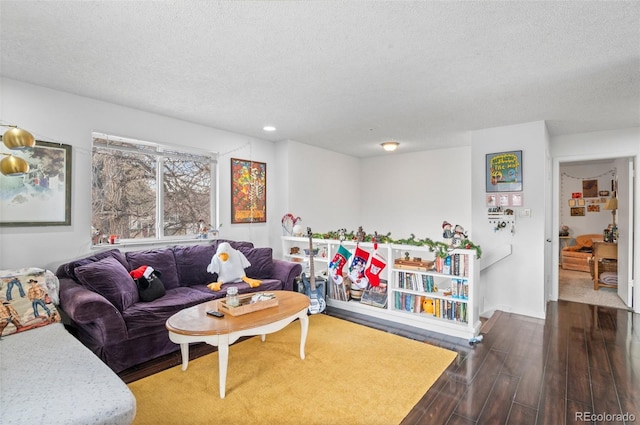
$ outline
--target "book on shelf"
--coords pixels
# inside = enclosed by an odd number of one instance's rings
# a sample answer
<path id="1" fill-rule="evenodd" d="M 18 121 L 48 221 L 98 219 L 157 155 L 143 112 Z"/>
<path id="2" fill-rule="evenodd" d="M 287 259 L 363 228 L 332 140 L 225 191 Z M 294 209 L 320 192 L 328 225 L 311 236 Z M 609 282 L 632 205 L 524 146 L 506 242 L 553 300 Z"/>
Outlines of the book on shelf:
<path id="1" fill-rule="evenodd" d="M 434 299 L 434 309 L 433 316 L 439 318 L 465 323 L 468 323 L 468 308 L 467 303 L 455 300 L 441 299 Z"/>
<path id="2" fill-rule="evenodd" d="M 343 301 L 348 301 L 348 298 L 345 287 L 344 282 L 340 284 L 336 283 L 334 279 L 330 278 L 328 280 L 329 283 L 328 288 L 329 297 L 336 300 Z"/>
<path id="3" fill-rule="evenodd" d="M 409 272 L 397 271 L 397 287 L 400 289 L 407 289 L 419 291 L 430 292 L 435 292 L 435 285 L 434 281 L 433 276 L 424 274 L 420 274 Z"/>
<path id="4" fill-rule="evenodd" d="M 366 289 L 364 290 L 361 298 L 360 303 L 373 306 L 382 308 L 386 307 L 387 303 L 387 281 L 381 280 L 379 286 L 374 286 L 368 285 Z"/>
<path id="5" fill-rule="evenodd" d="M 423 312 L 423 305 L 424 297 L 418 295 L 405 293 L 396 291 L 394 297 L 394 308 L 397 310 L 405 311 L 413 313 L 419 313 Z"/>

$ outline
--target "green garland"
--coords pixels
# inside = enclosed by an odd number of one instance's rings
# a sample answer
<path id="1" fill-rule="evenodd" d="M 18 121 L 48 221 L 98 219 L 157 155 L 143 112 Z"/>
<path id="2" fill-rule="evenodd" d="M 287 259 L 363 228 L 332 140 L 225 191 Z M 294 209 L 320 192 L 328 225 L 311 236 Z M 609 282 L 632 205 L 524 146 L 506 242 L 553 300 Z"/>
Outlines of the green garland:
<path id="1" fill-rule="evenodd" d="M 428 246 L 430 251 L 435 253 L 438 257 L 447 258 L 448 252 L 452 249 L 450 245 L 440 241 L 434 241 L 429 238 L 419 239 L 412 233 L 408 239 L 395 239 L 391 238 L 391 232 L 384 234 L 365 234 L 363 238 L 363 242 L 372 242 L 375 238 L 378 243 L 388 243 L 415 246 Z M 313 233 L 311 237 L 318 239 L 332 239 L 339 240 L 341 232 L 339 231 L 331 231 L 324 233 Z M 462 242 L 461 247 L 467 249 L 473 249 L 476 251 L 478 260 L 482 254 L 481 247 L 470 240 L 465 238 Z M 352 231 L 344 233 L 345 240 L 357 240 L 356 233 Z"/>

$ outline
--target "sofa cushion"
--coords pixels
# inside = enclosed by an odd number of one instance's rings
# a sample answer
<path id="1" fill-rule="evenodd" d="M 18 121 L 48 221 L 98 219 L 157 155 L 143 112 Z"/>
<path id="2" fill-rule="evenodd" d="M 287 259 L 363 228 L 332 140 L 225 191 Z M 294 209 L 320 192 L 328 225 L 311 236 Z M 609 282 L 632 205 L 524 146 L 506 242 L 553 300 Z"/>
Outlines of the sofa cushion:
<path id="1" fill-rule="evenodd" d="M 207 271 L 208 266 L 215 253 L 215 249 L 213 245 L 195 245 L 191 246 L 175 246 L 174 253 L 180 285 L 183 286 L 190 286 L 196 284 L 206 284 L 217 281 L 217 274 L 212 274 Z"/>
<path id="2" fill-rule="evenodd" d="M 272 248 L 249 248 L 249 249 L 241 247 L 238 250 L 243 253 L 251 265 L 245 269 L 245 272 L 248 277 L 259 279 L 271 278 L 273 271 L 273 263 Z"/>
<path id="3" fill-rule="evenodd" d="M 139 300 L 138 290 L 133 279 L 127 270 L 119 261 L 112 257 L 108 257 L 99 261 L 76 267 L 75 272 L 80 283 L 87 288 L 101 295 L 114 305 L 121 313 Z"/>
<path id="4" fill-rule="evenodd" d="M 0 337 L 22 332 L 60 321 L 60 316 L 56 309 L 48 292 L 45 272 L 41 269 L 31 268 L 10 270 L 0 270 L 2 294 L 3 298 L 0 301 Z"/>
<path id="5" fill-rule="evenodd" d="M 183 309 L 210 300 L 214 298 L 213 293 L 195 290 L 189 287 L 179 287 L 167 290 L 165 295 L 162 297 L 150 302 L 140 302 L 133 305 L 123 313 L 123 317 L 126 323 L 129 339 L 156 332 L 158 328 L 164 329 L 164 324 L 169 317 Z"/>
<path id="6" fill-rule="evenodd" d="M 96 262 L 109 257 L 114 258 L 124 266 L 127 270 L 129 266 L 126 259 L 124 254 L 117 249 L 111 249 L 109 250 L 100 252 L 92 256 L 76 260 L 65 264 L 63 268 L 66 275 L 77 281 L 78 281 L 75 271 L 77 267 L 89 264 L 89 263 Z"/>
<path id="7" fill-rule="evenodd" d="M 229 243 L 229 244 L 232 248 L 237 249 L 243 248 L 248 249 L 253 248 L 254 246 L 252 242 L 244 241 L 237 241 L 225 239 L 217 239 L 212 245 L 214 249 L 214 253 L 216 251 L 219 245 L 220 244 L 224 242 Z"/>
<path id="8" fill-rule="evenodd" d="M 162 249 L 126 252 L 126 258 L 129 263 L 131 270 L 135 269 L 141 266 L 150 266 L 161 273 L 162 281 L 166 290 L 176 288 L 180 286 L 174 253 L 172 248 L 160 248 Z"/>
<path id="9" fill-rule="evenodd" d="M 576 251 L 591 252 L 593 245 L 594 241 L 603 241 L 603 234 L 583 234 L 585 235 L 580 235 L 576 237 L 576 244 L 569 246 L 563 248 L 563 251 Z"/>

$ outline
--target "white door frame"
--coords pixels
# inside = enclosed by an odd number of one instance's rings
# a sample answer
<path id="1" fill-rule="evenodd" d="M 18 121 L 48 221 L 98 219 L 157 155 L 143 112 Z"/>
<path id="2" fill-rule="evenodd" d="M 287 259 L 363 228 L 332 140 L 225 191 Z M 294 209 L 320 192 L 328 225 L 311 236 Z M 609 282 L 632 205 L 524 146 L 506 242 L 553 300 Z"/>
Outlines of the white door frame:
<path id="1" fill-rule="evenodd" d="M 553 158 L 552 173 L 553 186 L 552 189 L 552 234 L 554 235 L 551 242 L 552 246 L 551 265 L 551 284 L 550 291 L 547 295 L 547 299 L 551 301 L 557 301 L 559 292 L 558 284 L 559 276 L 558 270 L 559 264 L 559 239 L 554 236 L 559 234 L 560 222 L 560 210 L 559 206 L 560 188 L 560 164 L 567 162 L 598 160 L 606 159 L 633 158 L 637 169 L 638 165 L 638 155 L 634 152 L 632 153 L 617 153 L 608 155 L 602 154 L 574 155 L 559 156 Z M 625 263 L 629 270 L 633 270 L 633 275 L 630 274 L 630 282 L 633 282 L 633 292 L 630 301 L 635 301 L 632 306 L 635 313 L 640 313 L 640 294 L 639 285 L 635 277 L 638 273 L 638 269 L 637 265 L 640 264 L 640 238 L 630 238 L 629 249 L 630 254 L 629 259 Z M 633 213 L 630 219 L 633 222 L 634 228 L 638 228 L 637 216 L 640 209 L 640 197 L 638 194 L 639 186 L 636 178 L 636 183 L 634 188 L 629 188 L 629 190 L 634 190 L 633 198 Z"/>

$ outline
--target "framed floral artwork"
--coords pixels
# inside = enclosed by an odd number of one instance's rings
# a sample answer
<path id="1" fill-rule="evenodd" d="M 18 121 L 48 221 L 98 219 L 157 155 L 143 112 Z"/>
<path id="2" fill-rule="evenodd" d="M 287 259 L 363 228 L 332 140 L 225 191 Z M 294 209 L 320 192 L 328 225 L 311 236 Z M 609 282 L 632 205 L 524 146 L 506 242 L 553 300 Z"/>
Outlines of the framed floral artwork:
<path id="1" fill-rule="evenodd" d="M 11 227 L 53 226 L 71 225 L 71 146 L 63 144 L 40 141 L 36 141 L 35 147 L 21 151 L 15 155 L 26 160 L 29 165 L 29 170 L 26 174 L 15 176 L 7 176 L 0 174 L 0 226 Z"/>

